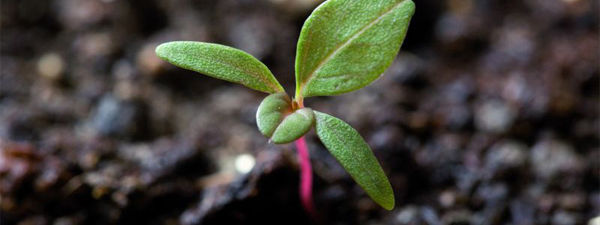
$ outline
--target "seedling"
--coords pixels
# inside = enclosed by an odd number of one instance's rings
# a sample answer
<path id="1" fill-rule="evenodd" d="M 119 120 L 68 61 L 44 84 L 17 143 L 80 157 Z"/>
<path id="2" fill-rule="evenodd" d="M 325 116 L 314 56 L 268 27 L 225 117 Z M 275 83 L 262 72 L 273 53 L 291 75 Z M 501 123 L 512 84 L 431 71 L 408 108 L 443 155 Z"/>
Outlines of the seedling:
<path id="1" fill-rule="evenodd" d="M 398 52 L 406 34 L 415 6 L 411 0 L 328 0 L 315 9 L 305 22 L 302 28 L 297 46 L 295 66 L 296 90 L 293 100 L 288 96 L 281 85 L 266 66 L 254 57 L 240 50 L 217 44 L 187 41 L 178 41 L 161 44 L 156 49 L 156 54 L 161 58 L 179 67 L 201 73 L 216 78 L 244 85 L 252 89 L 269 93 L 259 106 L 256 117 L 258 130 L 273 143 L 282 144 L 295 141 L 301 164 L 301 182 L 300 193 L 302 205 L 312 213 L 312 175 L 308 152 L 303 136 L 314 127 L 322 143 L 352 177 L 377 204 L 390 211 L 394 206 L 394 196 L 392 188 L 383 170 L 368 145 L 355 129 L 343 121 L 330 115 L 305 107 L 304 99 L 308 97 L 337 95 L 360 89 L 377 79 L 391 64 Z"/>

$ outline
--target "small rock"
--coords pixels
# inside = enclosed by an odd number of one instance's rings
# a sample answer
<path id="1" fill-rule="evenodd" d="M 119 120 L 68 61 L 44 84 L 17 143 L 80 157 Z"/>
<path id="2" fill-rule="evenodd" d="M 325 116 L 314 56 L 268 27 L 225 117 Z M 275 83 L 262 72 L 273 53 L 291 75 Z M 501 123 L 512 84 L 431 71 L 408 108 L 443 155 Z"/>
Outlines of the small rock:
<path id="1" fill-rule="evenodd" d="M 442 223 L 436 211 L 436 210 L 431 207 L 427 206 L 422 206 L 420 209 L 422 219 L 428 224 L 431 225 L 441 225 Z"/>
<path id="2" fill-rule="evenodd" d="M 143 103 L 132 101 L 123 101 L 110 96 L 104 96 L 101 100 L 92 114 L 90 121 L 92 127 L 98 132 L 103 135 L 109 136 L 135 138 L 139 138 L 149 134 L 148 125 L 148 114 Z"/>
<path id="3" fill-rule="evenodd" d="M 91 33 L 79 36 L 77 38 L 73 44 L 77 55 L 77 60 L 85 61 L 89 60 L 98 61 L 104 60 L 102 59 L 116 50 L 118 42 L 115 41 L 110 32 L 97 32 L 95 33 Z"/>
<path id="4" fill-rule="evenodd" d="M 496 183 L 494 184 L 485 184 L 480 186 L 477 190 L 475 194 L 475 196 L 483 200 L 484 200 L 486 207 L 496 207 L 507 198 L 509 189 L 507 187 L 504 183 Z"/>
<path id="5" fill-rule="evenodd" d="M 530 155 L 536 175 L 542 178 L 547 179 L 557 178 L 560 173 L 567 172 L 579 171 L 582 164 L 583 163 L 579 156 L 575 153 L 573 147 L 563 142 L 555 140 L 544 140 L 537 143 L 533 148 Z"/>
<path id="6" fill-rule="evenodd" d="M 577 192 L 573 193 L 567 193 L 562 195 L 558 197 L 558 202 L 560 206 L 564 209 L 569 210 L 578 210 L 583 208 L 585 204 L 586 199 L 584 194 L 580 192 Z"/>
<path id="7" fill-rule="evenodd" d="M 82 29 L 99 22 L 107 16 L 110 10 L 105 3 L 104 5 L 101 1 L 89 0 L 59 0 L 61 1 L 56 1 L 58 6 L 58 17 L 65 27 L 72 29 Z"/>
<path id="8" fill-rule="evenodd" d="M 419 217 L 419 211 L 417 207 L 413 206 L 406 206 L 399 211 L 395 217 L 395 223 L 393 224 L 401 224 L 405 225 L 412 224 L 420 224 L 421 222 L 420 218 Z"/>
<path id="9" fill-rule="evenodd" d="M 155 49 L 158 43 L 150 43 L 145 45 L 141 48 L 137 54 L 136 58 L 136 62 L 137 66 L 143 74 L 153 75 L 152 76 L 159 74 L 166 66 L 166 62 L 162 60 L 157 56 L 156 57 Z"/>
<path id="10" fill-rule="evenodd" d="M 514 225 L 523 225 L 534 224 L 535 220 L 535 214 L 536 210 L 533 203 L 531 202 L 526 201 L 522 199 L 518 199 L 511 202 L 509 207 L 512 221 Z"/>
<path id="11" fill-rule="evenodd" d="M 595 217 L 591 219 L 590 220 L 588 223 L 588 225 L 600 225 L 600 216 L 596 216 L 598 217 Z"/>
<path id="12" fill-rule="evenodd" d="M 444 192 L 440 193 L 439 197 L 438 197 L 440 205 L 446 208 L 452 207 L 456 203 L 457 193 L 453 191 L 449 190 L 445 191 L 442 191 Z"/>
<path id="13" fill-rule="evenodd" d="M 460 209 L 456 210 L 450 211 L 444 214 L 442 218 L 443 224 L 454 225 L 472 224 L 471 223 L 472 214 L 469 210 L 465 209 Z"/>
<path id="14" fill-rule="evenodd" d="M 248 154 L 240 154 L 242 155 L 238 155 L 235 160 L 235 167 L 237 172 L 243 174 L 250 172 L 255 165 L 255 159 L 252 155 Z"/>
<path id="15" fill-rule="evenodd" d="M 523 144 L 518 142 L 512 141 L 506 141 L 497 144 L 492 147 L 487 153 L 486 158 L 486 167 L 491 174 L 488 174 L 495 177 L 501 174 L 510 170 L 521 168 L 525 165 L 527 158 L 527 147 Z"/>
<path id="16" fill-rule="evenodd" d="M 514 121 L 515 117 L 515 112 L 507 105 L 503 102 L 494 100 L 491 101 L 487 101 L 477 107 L 475 115 L 475 124 L 479 130 L 485 131 L 493 133 L 502 133 L 507 131 L 512 125 Z"/>
<path id="17" fill-rule="evenodd" d="M 182 139 L 160 139 L 150 144 L 123 145 L 118 151 L 118 155 L 123 159 L 135 163 L 139 170 L 134 178 L 138 178 L 143 184 L 147 185 L 155 181 L 160 178 L 172 175 L 196 177 L 206 174 L 212 171 L 213 167 L 203 151 L 200 151 L 194 143 L 188 140 Z"/>
<path id="18" fill-rule="evenodd" d="M 581 216 L 576 213 L 564 211 L 558 211 L 552 216 L 551 223 L 553 225 L 575 225 L 580 223 L 581 221 Z"/>
<path id="19" fill-rule="evenodd" d="M 56 53 L 46 53 L 38 60 L 37 65 L 37 69 L 39 74 L 48 79 L 52 80 L 56 80 L 60 79 L 64 71 L 65 63 L 61 56 Z"/>

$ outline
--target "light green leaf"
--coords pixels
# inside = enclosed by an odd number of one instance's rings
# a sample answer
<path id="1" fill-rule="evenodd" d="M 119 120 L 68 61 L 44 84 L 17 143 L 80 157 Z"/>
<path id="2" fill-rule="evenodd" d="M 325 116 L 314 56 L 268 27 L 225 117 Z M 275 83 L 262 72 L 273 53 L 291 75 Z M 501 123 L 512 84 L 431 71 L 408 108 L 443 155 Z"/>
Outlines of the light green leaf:
<path id="1" fill-rule="evenodd" d="M 290 98 L 284 93 L 276 93 L 268 96 L 262 101 L 258 108 L 256 118 L 259 131 L 273 142 L 277 144 L 282 144 L 291 142 L 299 138 L 309 131 L 313 127 L 315 119 L 312 109 L 308 108 L 303 108 L 293 111 L 292 104 Z"/>
<path id="2" fill-rule="evenodd" d="M 268 96 L 262 101 L 258 108 L 256 117 L 257 123 L 258 128 L 261 133 L 267 137 L 271 137 L 275 131 L 278 125 L 282 122 L 285 117 L 285 115 L 290 113 L 292 109 L 291 105 L 291 101 L 286 93 L 276 93 Z"/>
<path id="3" fill-rule="evenodd" d="M 291 114 L 286 117 L 277 128 L 273 134 L 271 138 L 272 142 L 278 144 L 289 143 L 301 137 L 305 134 L 311 129 L 313 125 L 315 120 L 313 110 L 309 108 L 303 108 L 295 111 Z"/>
<path id="4" fill-rule="evenodd" d="M 406 34 L 410 20 L 414 12 L 415 6 L 411 0 L 328 0 L 314 10 L 303 26 L 298 42 L 296 58 L 296 95 L 305 97 L 335 95 L 352 91 L 364 87 L 379 77 L 392 62 L 397 54 Z"/>
<path id="5" fill-rule="evenodd" d="M 222 45 L 209 43 L 186 41 L 177 41 L 161 44 L 156 49 L 156 54 L 162 59 L 176 66 L 201 73 L 215 78 L 241 84 L 256 90 L 269 93 L 284 92 L 283 88 L 265 65 L 249 54 L 234 48 Z"/>
<path id="6" fill-rule="evenodd" d="M 314 111 L 316 119 L 316 132 L 322 142 L 330 152 L 351 176 L 366 192 L 371 198 L 385 209 L 390 210 L 394 208 L 394 196 L 392 188 L 384 172 L 370 148 L 357 131 L 343 121 L 337 118 L 321 112 Z"/>

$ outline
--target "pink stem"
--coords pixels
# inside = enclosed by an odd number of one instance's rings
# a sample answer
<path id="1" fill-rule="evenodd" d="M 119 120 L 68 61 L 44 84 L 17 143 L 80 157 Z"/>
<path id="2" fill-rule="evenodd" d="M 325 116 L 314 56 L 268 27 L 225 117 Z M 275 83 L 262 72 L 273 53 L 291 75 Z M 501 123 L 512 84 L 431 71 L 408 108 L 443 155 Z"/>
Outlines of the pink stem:
<path id="1" fill-rule="evenodd" d="M 300 162 L 301 171 L 300 192 L 300 196 L 301 202 L 304 208 L 307 212 L 313 216 L 315 215 L 314 212 L 312 200 L 312 171 L 311 164 L 309 156 L 308 148 L 304 136 L 295 141 L 295 144 L 298 151 L 297 151 Z"/>

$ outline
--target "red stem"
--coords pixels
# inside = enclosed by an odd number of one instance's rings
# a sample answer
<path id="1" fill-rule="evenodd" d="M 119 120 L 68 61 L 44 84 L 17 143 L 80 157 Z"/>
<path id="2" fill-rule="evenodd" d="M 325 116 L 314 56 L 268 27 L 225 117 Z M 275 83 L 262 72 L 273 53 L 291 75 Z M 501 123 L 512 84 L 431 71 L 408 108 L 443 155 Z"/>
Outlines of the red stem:
<path id="1" fill-rule="evenodd" d="M 300 162 L 301 171 L 300 190 L 300 199 L 302 204 L 304 208 L 311 216 L 315 215 L 313 206 L 312 197 L 312 171 L 310 159 L 307 145 L 304 136 L 295 141 L 296 146 L 298 155 Z"/>

